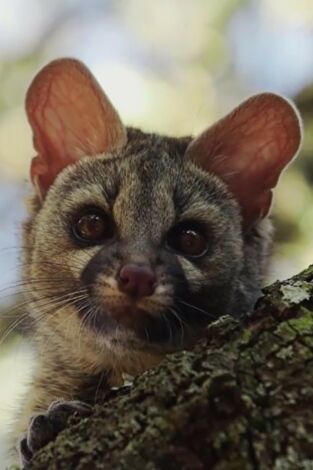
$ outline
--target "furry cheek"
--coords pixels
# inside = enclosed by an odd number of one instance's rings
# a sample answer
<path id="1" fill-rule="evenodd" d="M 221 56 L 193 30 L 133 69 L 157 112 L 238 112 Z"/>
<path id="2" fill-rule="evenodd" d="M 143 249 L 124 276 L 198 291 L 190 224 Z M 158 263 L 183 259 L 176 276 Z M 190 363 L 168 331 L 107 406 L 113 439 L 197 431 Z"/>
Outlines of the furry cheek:
<path id="1" fill-rule="evenodd" d="M 75 279 L 81 279 L 81 274 L 86 266 L 94 255 L 96 254 L 100 247 L 94 246 L 96 247 L 90 247 L 84 250 L 71 250 L 67 255 L 68 259 L 67 266 L 71 273 Z"/>

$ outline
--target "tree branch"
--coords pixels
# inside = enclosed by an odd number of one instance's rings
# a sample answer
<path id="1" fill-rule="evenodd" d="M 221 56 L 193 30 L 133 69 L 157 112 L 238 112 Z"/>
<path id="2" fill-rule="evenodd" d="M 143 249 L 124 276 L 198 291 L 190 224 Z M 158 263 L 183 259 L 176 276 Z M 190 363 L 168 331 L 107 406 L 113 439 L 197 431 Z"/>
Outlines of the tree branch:
<path id="1" fill-rule="evenodd" d="M 130 389 L 124 389 L 110 396 L 105 404 L 96 406 L 92 417 L 79 421 L 72 419 L 69 428 L 62 432 L 55 441 L 42 450 L 34 458 L 30 469 L 85 469 L 141 469 L 226 470 L 311 469 L 313 456 L 313 266 L 289 280 L 274 284 L 264 290 L 264 296 L 258 302 L 254 312 L 240 323 L 230 317 L 224 317 L 208 327 L 206 337 L 199 342 L 193 351 L 176 353 L 168 357 L 161 366 L 138 377 Z"/>

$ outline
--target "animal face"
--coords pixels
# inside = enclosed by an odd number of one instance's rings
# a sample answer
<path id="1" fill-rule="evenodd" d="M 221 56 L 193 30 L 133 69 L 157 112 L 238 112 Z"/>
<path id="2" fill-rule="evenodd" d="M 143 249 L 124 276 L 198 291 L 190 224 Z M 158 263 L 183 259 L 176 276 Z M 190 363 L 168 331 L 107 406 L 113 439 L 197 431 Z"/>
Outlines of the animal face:
<path id="1" fill-rule="evenodd" d="M 34 288 L 34 315 L 40 315 L 41 293 L 45 286 L 47 294 L 61 301 L 61 309 L 43 317 L 45 322 L 55 324 L 55 319 L 65 322 L 71 308 L 76 310 L 77 318 L 72 318 L 72 323 L 81 322 L 80 335 L 93 334 L 126 346 L 130 342 L 139 348 L 184 346 L 208 323 L 226 311 L 231 300 L 238 273 L 242 267 L 243 255 L 239 208 L 222 183 L 217 178 L 208 175 L 183 157 L 181 142 L 148 136 L 138 131 L 130 130 L 128 134 L 129 144 L 120 156 L 86 158 L 65 170 L 57 179 L 32 222 L 29 234 L 32 258 L 27 276 L 37 280 L 38 291 Z"/>

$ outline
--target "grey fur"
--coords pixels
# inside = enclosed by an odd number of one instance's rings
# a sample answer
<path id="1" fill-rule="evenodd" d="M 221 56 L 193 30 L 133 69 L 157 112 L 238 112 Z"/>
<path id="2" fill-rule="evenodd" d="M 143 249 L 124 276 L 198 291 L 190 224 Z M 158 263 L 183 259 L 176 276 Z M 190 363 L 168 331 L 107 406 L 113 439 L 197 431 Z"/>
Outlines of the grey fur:
<path id="1" fill-rule="evenodd" d="M 30 414 L 44 411 L 54 399 L 78 399 L 90 402 L 99 399 L 108 386 L 121 384 L 123 373 L 137 374 L 158 363 L 167 352 L 192 345 L 207 323 L 227 313 L 239 316 L 251 309 L 259 294 L 266 269 L 271 237 L 271 223 L 267 220 L 258 223 L 246 233 L 243 233 L 239 206 L 222 181 L 199 168 L 184 155 L 190 138 L 177 139 L 150 134 L 128 128 L 128 144 L 118 153 L 85 158 L 61 172 L 49 190 L 43 204 L 35 194 L 29 203 L 30 215 L 24 226 L 24 279 L 29 285 L 29 316 L 32 321 L 34 342 L 38 353 L 38 368 L 34 378 L 33 391 L 24 404 L 17 431 L 24 431 Z M 106 292 L 108 279 L 113 282 L 123 262 L 148 262 L 158 274 L 161 293 L 152 303 L 153 298 L 143 301 L 139 312 L 123 315 L 120 321 L 115 318 L 114 307 L 120 308 L 121 298 L 110 300 L 111 313 L 106 310 Z M 73 239 L 71 229 L 72 216 L 86 204 L 101 207 L 113 218 L 116 229 L 116 238 L 100 246 L 81 249 Z M 206 228 L 210 244 L 208 255 L 198 260 L 189 260 L 169 250 L 165 245 L 166 235 L 173 225 L 184 219 L 200 220 Z M 90 323 L 78 312 L 80 308 L 68 294 L 82 288 L 86 289 L 85 298 L 97 312 Z M 177 314 L 171 316 L 171 308 Z M 162 316 L 169 314 L 165 321 Z"/>

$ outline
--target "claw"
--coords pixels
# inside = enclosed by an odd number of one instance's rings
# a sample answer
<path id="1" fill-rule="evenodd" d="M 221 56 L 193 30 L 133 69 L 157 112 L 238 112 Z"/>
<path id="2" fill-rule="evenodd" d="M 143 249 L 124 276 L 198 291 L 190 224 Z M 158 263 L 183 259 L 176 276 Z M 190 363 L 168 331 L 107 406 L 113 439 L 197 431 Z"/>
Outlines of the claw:
<path id="1" fill-rule="evenodd" d="M 22 465 L 25 470 L 30 463 L 34 453 L 56 438 L 56 437 L 66 426 L 69 417 L 75 415 L 83 418 L 90 416 L 92 409 L 91 405 L 78 401 L 70 401 L 58 400 L 51 403 L 46 413 L 34 415 L 30 420 L 27 433 L 19 442 L 18 447 Z"/>

